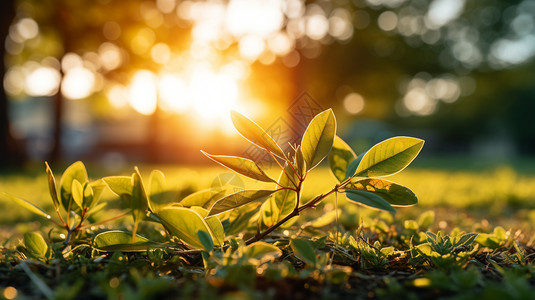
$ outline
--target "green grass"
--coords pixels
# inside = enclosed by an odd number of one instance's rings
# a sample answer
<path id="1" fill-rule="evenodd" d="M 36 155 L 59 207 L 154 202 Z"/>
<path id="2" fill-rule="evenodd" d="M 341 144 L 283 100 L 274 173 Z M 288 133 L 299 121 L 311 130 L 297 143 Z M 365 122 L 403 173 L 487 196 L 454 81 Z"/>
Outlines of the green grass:
<path id="1" fill-rule="evenodd" d="M 432 299 L 436 298 L 467 299 L 475 297 L 524 299 L 533 295 L 535 269 L 533 264 L 535 211 L 535 174 L 507 166 L 492 166 L 479 171 L 473 168 L 429 168 L 419 165 L 388 178 L 412 189 L 420 199 L 417 206 L 397 209 L 396 215 L 376 211 L 350 203 L 342 196 L 328 198 L 315 209 L 303 212 L 292 227 L 275 231 L 266 241 L 273 243 L 282 250 L 283 256 L 272 263 L 251 264 L 235 261 L 225 265 L 214 253 L 210 259 L 216 267 L 205 274 L 205 262 L 198 256 L 178 255 L 171 250 L 154 250 L 149 253 L 99 254 L 80 250 L 76 256 L 65 256 L 65 261 L 57 261 L 46 264 L 28 261 L 29 269 L 53 289 L 56 297 L 65 299 L 84 298 L 153 297 L 176 298 L 219 298 L 240 299 L 297 297 L 314 299 L 327 298 L 353 298 Z M 3 246 L 0 260 L 0 300 L 4 287 L 15 286 L 20 296 L 42 297 L 33 280 L 29 280 L 28 273 L 16 267 L 21 254 L 13 249 L 20 246 L 23 232 L 40 231 L 45 237 L 52 227 L 13 203 L 0 201 L 0 242 Z M 197 190 L 208 188 L 222 179 L 229 180 L 227 169 L 212 167 L 180 167 L 167 166 L 140 166 L 141 172 L 146 179 L 151 169 L 161 169 L 166 176 L 168 189 L 177 191 L 177 200 Z M 47 180 L 44 172 L 28 171 L 17 173 L 0 174 L 0 191 L 23 197 L 52 212 L 52 206 L 48 194 Z M 453 238 L 463 232 L 480 233 L 473 245 L 451 250 L 439 255 L 423 246 L 419 255 L 415 247 L 426 243 L 426 231 L 448 235 Z M 312 171 L 305 184 L 303 197 L 305 201 L 318 194 L 330 190 L 336 182 L 326 167 Z M 313 268 L 300 256 L 292 252 L 288 239 L 298 238 L 312 240 L 316 255 L 327 259 L 321 267 Z M 110 191 L 102 199 L 110 205 L 94 222 L 121 213 L 122 205 Z M 143 221 L 139 233 L 148 236 L 158 236 L 162 229 Z M 89 165 L 88 170 L 91 178 L 112 175 L 130 175 L 131 170 L 111 174 Z M 128 216 L 104 227 L 131 229 L 132 219 Z M 235 184 L 260 188 L 266 184 L 243 179 L 230 178 Z M 338 226 L 334 212 L 337 205 L 339 210 Z M 367 241 L 359 240 L 358 231 Z"/>

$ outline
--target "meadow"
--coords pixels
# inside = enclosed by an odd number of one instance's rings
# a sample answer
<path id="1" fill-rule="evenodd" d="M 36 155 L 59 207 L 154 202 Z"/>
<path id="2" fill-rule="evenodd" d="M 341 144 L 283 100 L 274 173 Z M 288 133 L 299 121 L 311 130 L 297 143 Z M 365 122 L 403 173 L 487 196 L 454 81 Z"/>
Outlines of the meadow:
<path id="1" fill-rule="evenodd" d="M 342 195 L 329 197 L 314 209 L 303 212 L 295 223 L 274 232 L 264 240 L 277 246 L 283 251 L 274 257 L 231 260 L 222 253 L 222 257 L 201 258 L 181 254 L 171 249 L 155 249 L 145 253 L 113 252 L 104 253 L 94 251 L 65 255 L 64 262 L 54 261 L 43 262 L 29 260 L 30 270 L 22 271 L 16 263 L 26 258 L 23 240 L 24 232 L 36 231 L 50 237 L 52 225 L 12 202 L 0 201 L 0 229 L 3 297 L 9 299 L 11 287 L 21 299 L 39 297 L 47 293 L 31 288 L 41 282 L 53 291 L 53 298 L 77 298 L 154 297 L 158 295 L 171 299 L 176 297 L 195 298 L 225 297 L 242 299 L 291 297 L 318 299 L 336 296 L 344 298 L 397 298 L 431 299 L 437 297 L 459 299 L 481 296 L 491 299 L 532 297 L 533 269 L 535 209 L 535 175 L 510 165 L 488 166 L 481 170 L 470 168 L 430 167 L 423 163 L 388 178 L 412 189 L 418 198 L 418 205 L 398 208 L 396 214 L 369 209 L 350 202 Z M 270 184 L 237 177 L 221 167 L 195 167 L 142 165 L 140 174 L 146 178 L 151 170 L 159 168 L 165 175 L 168 190 L 177 202 L 190 194 L 222 183 L 235 185 L 241 188 L 264 188 Z M 46 174 L 33 169 L 23 172 L 5 173 L 0 176 L 0 191 L 19 196 L 36 204 L 52 214 L 53 208 L 48 191 Z M 303 189 L 302 200 L 307 201 L 315 195 L 328 191 L 336 182 L 328 167 L 312 170 Z M 91 222 L 96 223 L 125 212 L 126 208 L 117 196 L 107 189 L 100 201 L 108 204 Z M 88 236 L 110 227 L 132 231 L 132 217 L 128 215 L 115 221 L 87 228 Z M 166 234 L 157 225 L 142 222 L 139 231 L 142 235 L 156 239 Z M 89 178 L 115 175 L 129 175 L 130 170 L 110 171 L 88 165 Z M 310 249 L 301 250 L 293 244 L 294 239 L 312 242 Z M 87 281 L 70 279 L 59 275 L 76 274 Z M 28 272 L 41 278 L 27 281 Z M 82 290 L 89 287 L 93 291 L 84 297 Z M 236 238 L 244 237 L 242 232 Z"/>

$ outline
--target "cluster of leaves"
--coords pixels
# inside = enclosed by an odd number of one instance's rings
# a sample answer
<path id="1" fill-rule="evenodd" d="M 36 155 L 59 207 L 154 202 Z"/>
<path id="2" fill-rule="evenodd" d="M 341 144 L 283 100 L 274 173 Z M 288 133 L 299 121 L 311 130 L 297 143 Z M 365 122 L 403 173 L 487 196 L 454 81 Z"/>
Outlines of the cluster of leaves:
<path id="1" fill-rule="evenodd" d="M 446 234 L 442 231 L 434 231 L 434 211 L 428 211 L 416 220 L 395 221 L 387 215 L 376 213 L 362 222 L 357 230 L 346 231 L 342 228 L 329 234 L 322 230 L 312 229 L 310 224 L 302 224 L 298 233 L 288 235 L 271 235 L 260 241 L 247 245 L 241 237 L 231 237 L 225 241 L 228 246 L 197 252 L 179 250 L 171 246 L 150 248 L 137 252 L 134 248 L 121 251 L 104 252 L 86 247 L 56 254 L 55 259 L 43 265 L 29 250 L 31 246 L 27 245 L 16 250 L 2 251 L 0 277 L 16 287 L 21 295 L 71 299 L 98 298 L 143 298 L 147 297 L 209 299 L 225 296 L 232 298 L 286 298 L 291 294 L 299 298 L 319 299 L 323 297 L 384 298 L 435 298 L 440 297 L 463 298 L 483 297 L 487 299 L 525 299 L 531 297 L 533 282 L 533 247 L 514 238 L 513 231 L 498 227 L 486 234 L 464 233 L 456 227 Z M 123 237 L 125 245 L 130 243 L 131 236 L 127 233 Z M 26 256 L 34 259 L 22 259 Z"/>
<path id="2" fill-rule="evenodd" d="M 275 180 L 254 161 L 242 157 L 205 154 L 214 161 L 242 175 L 275 185 L 273 189 L 238 189 L 224 186 L 198 191 L 178 201 L 176 193 L 167 189 L 164 174 L 156 170 L 151 172 L 148 181 L 144 181 L 138 169 L 130 176 L 109 176 L 90 182 L 84 165 L 78 161 L 66 169 L 58 185 L 50 168 L 46 165 L 50 194 L 57 216 L 53 218 L 42 209 L 28 201 L 4 193 L 0 195 L 53 222 L 56 226 L 45 239 L 39 232 L 25 233 L 22 244 L 16 249 L 2 248 L 1 261 L 6 273 L 13 277 L 29 277 L 40 293 L 47 297 L 77 298 L 90 283 L 78 280 L 56 282 L 37 276 L 53 272 L 65 274 L 72 272 L 98 286 L 89 297 L 153 297 L 163 292 L 176 292 L 176 280 L 180 281 L 181 288 L 178 294 L 195 298 L 211 298 L 223 292 L 240 290 L 274 296 L 285 291 L 284 283 L 304 289 L 303 297 L 323 292 L 393 297 L 408 293 L 429 293 L 431 298 L 438 289 L 450 293 L 461 293 L 463 285 L 472 288 L 475 293 L 487 294 L 493 286 L 490 282 L 503 281 L 509 286 L 529 289 L 533 273 L 531 247 L 514 240 L 509 232 L 500 227 L 489 233 L 465 233 L 456 228 L 448 234 L 428 230 L 434 222 L 434 212 L 423 213 L 417 220 L 404 220 L 402 224 L 392 224 L 396 206 L 416 205 L 416 196 L 408 188 L 381 178 L 401 171 L 416 157 L 423 145 L 423 140 L 407 137 L 397 137 L 381 142 L 359 157 L 336 133 L 336 121 L 330 109 L 317 115 L 310 123 L 299 145 L 293 145 L 287 154 L 258 124 L 236 112 L 232 112 L 232 121 L 241 135 L 268 153 L 280 168 L 280 176 Z M 363 220 L 356 231 L 346 231 L 342 226 L 329 234 L 320 229 L 330 225 L 339 213 L 337 208 L 312 221 L 290 227 L 301 212 L 319 205 L 328 195 L 344 195 L 351 202 L 379 210 L 391 219 Z M 132 231 L 95 227 L 92 216 L 107 204 L 98 202 L 106 186 L 129 207 L 128 213 L 114 218 L 132 215 Z M 331 190 L 310 198 L 302 197 L 303 185 L 310 171 L 319 165 L 327 157 L 331 171 L 338 182 Z M 363 289 L 354 289 L 364 283 L 370 285 Z M 505 266 L 516 266 L 515 273 Z M 275 291 L 265 286 L 276 286 Z M 150 232 L 163 232 L 159 236 Z"/>
<path id="3" fill-rule="evenodd" d="M 126 203 L 133 218 L 133 229 L 131 233 L 111 229 L 96 235 L 89 245 L 102 251 L 125 250 L 146 250 L 155 246 L 155 242 L 137 234 L 140 221 L 151 221 L 161 225 L 169 235 L 178 239 L 183 248 L 210 251 L 215 247 L 223 249 L 229 247 L 228 238 L 256 222 L 258 230 L 256 234 L 245 241 L 246 245 L 252 245 L 283 225 L 287 225 L 304 210 L 315 206 L 331 194 L 343 193 L 351 200 L 362 205 L 394 213 L 393 206 L 407 206 L 416 204 L 417 197 L 408 188 L 380 178 L 400 172 L 416 157 L 423 145 L 423 140 L 407 137 L 396 137 L 377 144 L 359 158 L 350 147 L 336 135 L 336 119 L 331 109 L 319 113 L 312 120 L 304 133 L 300 145 L 292 145 L 291 151 L 287 153 L 259 126 L 251 120 L 235 111 L 231 112 L 232 121 L 240 134 L 252 143 L 267 152 L 282 170 L 277 180 L 270 177 L 255 161 L 241 157 L 204 154 L 218 163 L 240 174 L 260 181 L 272 183 L 276 186 L 272 189 L 230 191 L 222 187 L 198 192 L 177 202 L 161 200 L 174 196 L 165 191 L 165 174 L 156 170 L 151 173 L 147 185 L 143 180 L 138 168 L 131 176 L 109 176 L 90 183 L 84 164 L 78 161 L 65 170 L 58 187 L 52 170 L 46 165 L 51 198 L 59 220 L 55 220 L 42 209 L 28 201 L 3 193 L 1 195 L 50 220 L 65 231 L 63 243 L 65 247 L 71 244 L 71 239 L 79 235 L 90 215 L 103 207 L 105 203 L 97 204 L 103 189 L 107 186 Z M 340 183 L 327 192 L 310 199 L 302 199 L 302 187 L 308 173 L 328 157 L 332 173 Z M 40 233 L 29 233 L 25 236 L 26 246 L 41 254 L 41 258 L 50 259 L 50 252 Z"/>

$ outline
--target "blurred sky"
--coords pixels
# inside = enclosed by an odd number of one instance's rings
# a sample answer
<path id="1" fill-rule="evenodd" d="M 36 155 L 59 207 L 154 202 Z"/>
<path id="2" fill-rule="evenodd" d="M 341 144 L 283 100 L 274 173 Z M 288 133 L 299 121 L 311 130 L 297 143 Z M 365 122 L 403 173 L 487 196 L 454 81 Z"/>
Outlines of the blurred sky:
<path id="1" fill-rule="evenodd" d="M 12 21 L 6 31 L 4 89 L 8 97 L 10 133 L 23 147 L 29 159 L 40 160 L 58 157 L 67 160 L 96 158 L 111 162 L 134 160 L 197 162 L 200 149 L 215 149 L 230 152 L 242 146 L 230 121 L 229 112 L 233 108 L 256 120 L 285 143 L 301 132 L 315 113 L 330 107 L 334 109 L 340 125 L 340 134 L 364 151 L 369 144 L 396 134 L 415 135 L 428 139 L 429 150 L 440 154 L 455 152 L 494 156 L 534 154 L 535 128 L 529 116 L 534 112 L 535 1 L 459 0 L 343 0 L 331 1 L 263 0 L 195 1 L 163 0 L 149 1 L 125 0 L 72 1 L 61 0 L 18 0 L 13 2 Z"/>

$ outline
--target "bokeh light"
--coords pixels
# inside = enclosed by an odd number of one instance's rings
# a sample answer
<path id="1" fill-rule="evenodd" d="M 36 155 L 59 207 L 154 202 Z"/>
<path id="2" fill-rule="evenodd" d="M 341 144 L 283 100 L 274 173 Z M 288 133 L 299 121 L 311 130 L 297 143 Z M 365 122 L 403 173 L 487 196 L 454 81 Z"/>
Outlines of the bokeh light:
<path id="1" fill-rule="evenodd" d="M 353 93 L 349 93 L 344 99 L 343 101 L 343 105 L 347 112 L 351 114 L 358 114 L 362 112 L 365 106 L 365 102 L 363 97 L 359 94 L 354 92 Z"/>
<path id="2" fill-rule="evenodd" d="M 95 75 L 91 71 L 86 68 L 82 67 L 74 67 L 70 68 L 63 78 L 61 86 L 61 92 L 66 98 L 74 100 L 88 97 L 92 92 L 94 87 L 95 81 Z"/>
<path id="3" fill-rule="evenodd" d="M 27 73 L 25 83 L 25 91 L 28 95 L 37 97 L 42 96 L 51 96 L 55 94 L 58 90 L 61 78 L 61 76 L 58 70 L 51 67 L 43 66 L 37 64 L 33 64 L 27 63 L 26 68 Z"/>
<path id="4" fill-rule="evenodd" d="M 128 89 L 128 100 L 131 106 L 138 112 L 145 115 L 149 115 L 155 112 L 157 105 L 157 79 L 154 73 L 146 70 L 140 70 L 135 73 L 132 79 Z"/>
<path id="5" fill-rule="evenodd" d="M 307 91 L 325 107 L 330 106 L 343 110 L 342 118 L 379 118 L 386 122 L 402 116 L 408 125 L 416 119 L 429 123 L 430 117 L 458 113 L 466 106 L 470 112 L 480 111 L 474 107 L 485 101 L 483 91 L 496 88 L 487 82 L 493 72 L 521 71 L 521 67 L 532 63 L 535 56 L 535 7 L 532 0 L 521 0 L 514 4 L 494 2 L 474 4 L 465 0 L 406 1 L 402 0 L 322 1 L 286 0 L 209 0 L 102 1 L 71 5 L 70 18 L 55 18 L 55 9 L 44 3 L 22 0 L 17 5 L 17 12 L 5 40 L 6 72 L 3 81 L 4 89 L 13 102 L 21 103 L 32 98 L 49 96 L 51 105 L 62 99 L 73 100 L 63 107 L 79 106 L 96 114 L 95 123 L 133 122 L 142 115 L 151 115 L 150 124 L 158 124 L 148 131 L 191 123 L 204 133 L 227 130 L 230 108 L 259 113 L 260 119 L 284 111 L 303 91 Z M 513 79 L 502 75 L 501 83 L 513 86 Z M 498 95 L 496 89 L 488 95 Z M 334 93 L 337 102 L 331 102 Z M 340 87 L 348 87 L 342 93 Z"/>

